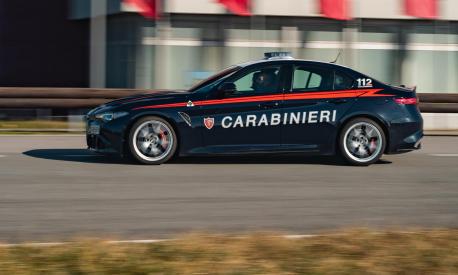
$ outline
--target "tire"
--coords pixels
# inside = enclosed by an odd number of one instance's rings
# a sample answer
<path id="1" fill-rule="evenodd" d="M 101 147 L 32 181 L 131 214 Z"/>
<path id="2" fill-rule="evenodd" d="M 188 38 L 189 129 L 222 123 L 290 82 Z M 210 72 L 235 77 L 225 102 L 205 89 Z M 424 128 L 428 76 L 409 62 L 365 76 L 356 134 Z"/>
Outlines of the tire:
<path id="1" fill-rule="evenodd" d="M 177 136 L 172 126 L 165 120 L 159 117 L 153 116 L 149 116 L 141 118 L 133 124 L 130 130 L 128 140 L 128 146 L 130 154 L 135 161 L 145 164 L 154 165 L 165 163 L 173 157 L 177 149 L 178 139 L 177 141 Z"/>
<path id="2" fill-rule="evenodd" d="M 371 119 L 361 117 L 359 118 L 355 118 L 351 120 L 343 127 L 339 137 L 339 145 L 340 153 L 347 162 L 353 165 L 360 166 L 367 166 L 378 161 L 384 153 L 386 145 L 386 139 L 384 131 L 379 124 Z"/>

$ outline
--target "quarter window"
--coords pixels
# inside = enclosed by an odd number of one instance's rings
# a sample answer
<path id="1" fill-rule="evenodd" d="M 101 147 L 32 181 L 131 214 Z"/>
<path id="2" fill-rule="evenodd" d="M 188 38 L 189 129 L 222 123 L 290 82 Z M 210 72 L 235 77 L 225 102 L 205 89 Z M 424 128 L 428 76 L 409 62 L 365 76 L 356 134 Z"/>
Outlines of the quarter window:
<path id="1" fill-rule="evenodd" d="M 353 88 L 354 83 L 354 79 L 346 75 L 336 71 L 335 74 L 334 85 L 334 89 L 337 90 L 342 90 L 349 89 Z"/>

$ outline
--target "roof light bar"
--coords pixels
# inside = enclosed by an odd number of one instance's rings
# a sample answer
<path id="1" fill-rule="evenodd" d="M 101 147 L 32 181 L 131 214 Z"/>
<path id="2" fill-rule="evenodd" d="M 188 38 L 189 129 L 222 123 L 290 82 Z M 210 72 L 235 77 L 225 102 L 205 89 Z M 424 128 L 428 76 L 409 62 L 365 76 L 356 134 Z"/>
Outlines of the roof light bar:
<path id="1" fill-rule="evenodd" d="M 268 60 L 275 59 L 293 59 L 290 52 L 267 52 L 265 53 L 264 54 L 264 59 Z"/>

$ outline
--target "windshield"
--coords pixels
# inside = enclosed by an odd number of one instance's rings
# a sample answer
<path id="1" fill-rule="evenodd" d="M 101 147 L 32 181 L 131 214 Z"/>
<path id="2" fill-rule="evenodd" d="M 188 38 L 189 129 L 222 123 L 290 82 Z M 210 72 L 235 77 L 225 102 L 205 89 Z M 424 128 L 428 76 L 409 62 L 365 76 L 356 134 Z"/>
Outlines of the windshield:
<path id="1" fill-rule="evenodd" d="M 197 84 L 190 88 L 189 92 L 193 92 L 200 89 L 201 88 L 210 84 L 216 80 L 217 80 L 234 72 L 240 69 L 240 67 L 238 66 L 231 66 L 211 76 L 210 77 L 199 82 Z"/>

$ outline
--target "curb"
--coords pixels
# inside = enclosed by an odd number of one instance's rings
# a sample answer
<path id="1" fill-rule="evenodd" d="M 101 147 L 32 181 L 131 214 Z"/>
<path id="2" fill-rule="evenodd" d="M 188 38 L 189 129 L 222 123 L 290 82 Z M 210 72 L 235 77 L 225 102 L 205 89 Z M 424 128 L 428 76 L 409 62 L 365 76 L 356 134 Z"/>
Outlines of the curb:
<path id="1" fill-rule="evenodd" d="M 458 136 L 458 130 L 426 130 L 425 132 L 424 130 L 424 135 L 427 136 Z"/>

